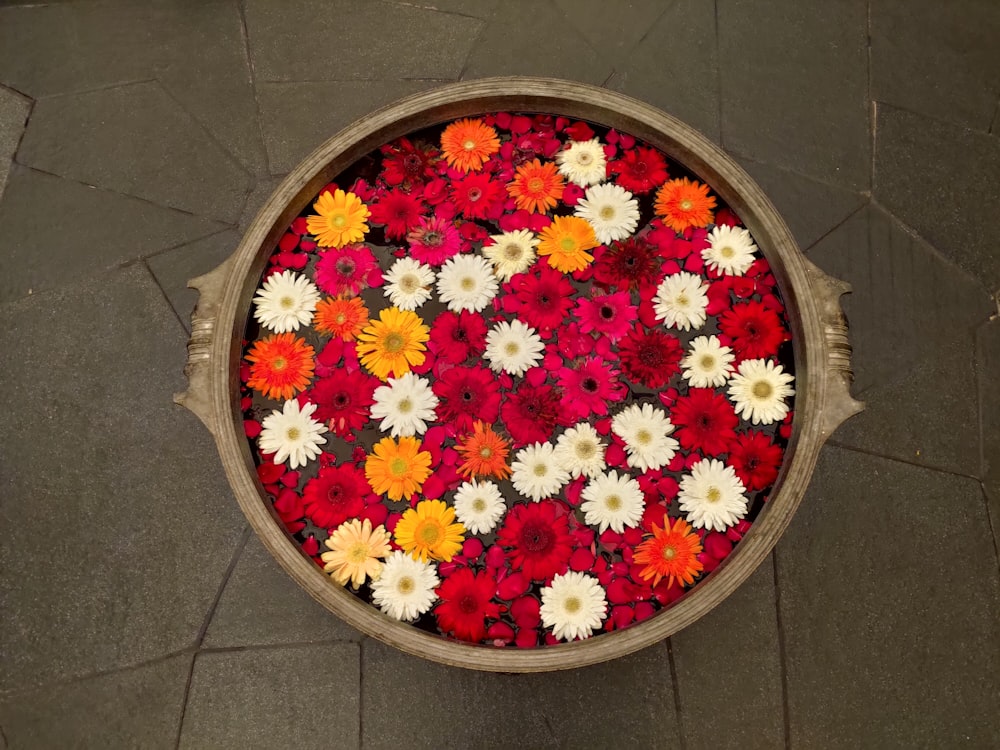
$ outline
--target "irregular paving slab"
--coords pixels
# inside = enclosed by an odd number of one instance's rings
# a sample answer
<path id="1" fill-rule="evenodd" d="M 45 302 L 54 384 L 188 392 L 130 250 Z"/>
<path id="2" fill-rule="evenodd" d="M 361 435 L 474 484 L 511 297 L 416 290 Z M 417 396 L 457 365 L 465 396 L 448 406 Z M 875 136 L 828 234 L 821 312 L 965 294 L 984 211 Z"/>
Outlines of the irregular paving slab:
<path id="1" fill-rule="evenodd" d="M 721 70 L 723 142 L 727 148 L 762 162 L 790 169 L 856 191 L 868 189 L 871 163 L 867 87 L 866 0 L 843 0 L 815 5 L 794 0 L 779 0 L 763 4 L 746 0 L 718 0 L 719 55 Z"/>
<path id="2" fill-rule="evenodd" d="M 970 131 L 915 114 L 879 104 L 877 110 L 874 196 L 881 204 L 935 247 L 988 286 L 991 291 L 1000 291 L 1000 257 L 994 240 L 996 221 L 1000 213 L 1000 138 Z"/>
<path id="3" fill-rule="evenodd" d="M 977 331 L 977 361 L 980 416 L 980 432 L 982 443 L 982 477 L 984 481 L 984 489 L 989 505 L 994 533 L 1000 549 L 1000 388 L 997 383 L 1000 372 L 1000 316 L 995 316 Z"/>
<path id="4" fill-rule="evenodd" d="M 180 738 L 180 748 L 211 748 L 215 750 L 255 748 L 334 748 L 346 750 L 359 747 L 359 648 L 357 644 L 326 644 L 312 646 L 201 653 L 197 656 Z M 415 698 L 395 692 L 397 702 Z"/>
<path id="5" fill-rule="evenodd" d="M 784 743 L 782 680 L 772 560 L 768 557 L 746 582 L 709 614 L 672 637 L 683 732 L 688 750 L 710 750 L 781 747 Z"/>
<path id="6" fill-rule="evenodd" d="M 1000 647 L 996 626 L 1000 619 L 1000 582 L 987 518 L 978 482 L 828 446 L 822 453 L 809 493 L 777 548 L 782 620 L 786 646 L 791 747 L 996 747 L 1000 742 Z"/>
<path id="7" fill-rule="evenodd" d="M 685 10 L 697 10 L 696 5 L 688 0 L 681 4 L 686 7 L 679 10 L 677 4 L 666 4 L 659 0 L 633 0 L 627 3 L 609 3 L 604 0 L 554 0 L 555 4 L 562 12 L 567 22 L 581 33 L 588 43 L 619 70 L 625 70 L 635 47 L 654 33 L 661 16 L 672 16 L 679 19 L 678 12 Z M 701 36 L 700 19 L 688 17 L 691 38 Z M 708 11 L 713 20 L 713 25 L 706 30 L 714 36 L 714 14 L 711 4 L 707 4 Z M 673 57 L 673 49 L 661 48 L 661 52 Z M 664 59 L 664 70 L 669 70 L 668 61 Z"/>
<path id="8" fill-rule="evenodd" d="M 424 79 L 457 79 L 484 23 L 480 19 L 415 7 L 411 4 L 353 0 L 332 5 L 324 0 L 306 0 L 293 4 L 275 4 L 266 0 L 249 0 L 245 4 L 247 26 L 257 81 L 319 81 L 401 78 Z M 331 99 L 325 104 L 334 109 L 343 102 Z"/>
<path id="9" fill-rule="evenodd" d="M 228 582 L 216 609 L 204 641 L 205 647 L 226 647 L 328 640 L 359 641 L 361 635 L 316 602 L 283 570 L 254 535 L 249 540 Z"/>
<path id="10" fill-rule="evenodd" d="M 833 436 L 833 440 L 873 452 L 973 476 L 979 475 L 978 436 L 969 426 L 977 423 L 976 383 L 972 331 L 990 316 L 994 305 L 981 285 L 922 241 L 905 232 L 895 220 L 877 207 L 869 207 L 851 218 L 810 250 L 810 258 L 826 271 L 853 284 L 853 293 L 841 298 L 850 326 L 850 340 L 854 349 L 855 395 L 868 404 L 865 411 L 847 421 Z"/>
<path id="11" fill-rule="evenodd" d="M 110 267 L 218 232 L 224 225 L 204 218 L 158 206 L 148 202 L 14 165 L 0 208 L 0 303 L 89 277 Z"/>
<path id="12" fill-rule="evenodd" d="M 679 739 L 666 645 L 660 643 L 639 653 L 607 663 L 565 672 L 519 675 L 492 674 L 445 667 L 409 655 L 368 639 L 363 644 L 363 744 L 366 750 L 397 748 L 412 744 L 413 738 L 434 738 L 441 747 L 476 748 L 673 747 Z"/>
<path id="13" fill-rule="evenodd" d="M 917 10 L 908 0 L 872 0 L 871 5 L 871 99 L 986 132 L 993 117 L 1000 89 L 1000 5 L 990 0 L 977 0 L 960 4 L 921 4 Z"/>
<path id="14" fill-rule="evenodd" d="M 0 197 L 2 197 L 12 161 L 18 145 L 31 108 L 31 102 L 20 94 L 0 85 Z"/>
<path id="15" fill-rule="evenodd" d="M 18 155 L 21 164 L 195 214 L 235 224 L 252 182 L 243 168 L 154 81 L 92 92 L 37 101 Z"/>
<path id="16" fill-rule="evenodd" d="M 145 661 L 192 646 L 220 587 L 245 523 L 228 488 L 210 436 L 195 417 L 171 402 L 173 392 L 184 389 L 185 335 L 148 271 L 138 263 L 66 289 L 39 294 L 4 306 L 0 345 L 7 373 L 0 401 L 6 422 L 0 438 L 4 485 L 0 500 L 0 648 L 4 656 L 0 690 L 20 689 Z"/>
<path id="17" fill-rule="evenodd" d="M 162 748 L 166 750 L 175 747 L 179 721 L 182 714 L 185 690 L 193 654 L 174 657 L 155 663 L 27 693 L 0 704 L 0 724 L 11 748 Z"/>

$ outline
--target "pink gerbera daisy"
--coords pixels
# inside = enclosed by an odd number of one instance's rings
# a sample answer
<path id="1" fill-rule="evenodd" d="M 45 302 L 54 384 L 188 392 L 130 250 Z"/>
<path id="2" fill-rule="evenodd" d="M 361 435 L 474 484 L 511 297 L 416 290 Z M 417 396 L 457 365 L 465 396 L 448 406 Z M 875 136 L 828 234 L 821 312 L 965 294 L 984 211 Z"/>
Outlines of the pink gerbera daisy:
<path id="1" fill-rule="evenodd" d="M 335 297 L 340 295 L 355 296 L 363 289 L 374 284 L 376 274 L 380 277 L 379 267 L 370 249 L 363 245 L 348 245 L 339 249 L 332 248 L 322 253 L 315 266 L 315 279 L 318 286 L 325 292 Z"/>
<path id="2" fill-rule="evenodd" d="M 452 364 L 461 364 L 471 357 L 479 357 L 484 353 L 486 345 L 487 327 L 482 315 L 464 310 L 458 313 L 451 311 L 445 311 L 437 315 L 431 327 L 427 345 L 440 361 Z"/>
<path id="3" fill-rule="evenodd" d="M 591 414 L 606 415 L 608 411 L 608 403 L 620 401 L 626 394 L 626 389 L 618 380 L 619 373 L 607 362 L 598 357 L 588 357 L 574 367 L 562 367 L 558 372 L 558 384 L 564 391 L 562 404 L 564 412 L 576 419 L 584 418 Z"/>
<path id="4" fill-rule="evenodd" d="M 546 265 L 540 265 L 536 273 L 527 273 L 516 276 L 514 280 L 514 299 L 519 317 L 527 324 L 541 331 L 548 331 L 563 323 L 572 303 L 571 298 L 574 293 L 574 288 L 568 280 L 565 274 Z"/>
<path id="5" fill-rule="evenodd" d="M 443 372 L 434 383 L 432 388 L 439 401 L 436 411 L 439 418 L 443 421 L 452 423 L 458 432 L 471 432 L 476 419 L 488 424 L 495 422 L 499 416 L 500 396 L 499 386 L 493 372 L 484 366 L 465 367 L 460 365 Z"/>
<path id="6" fill-rule="evenodd" d="M 628 333 L 636 319 L 637 313 L 637 306 L 630 304 L 632 298 L 628 292 L 623 291 L 617 293 L 594 297 L 590 299 L 580 299 L 577 304 L 576 313 L 580 321 L 580 329 L 584 334 L 594 331 L 607 337 L 612 341 L 616 341 Z"/>
<path id="7" fill-rule="evenodd" d="M 451 221 L 433 216 L 420 219 L 419 224 L 407 234 L 406 239 L 410 246 L 410 255 L 418 261 L 438 267 L 461 250 L 461 238 Z"/>
<path id="8" fill-rule="evenodd" d="M 375 225 L 384 225 L 384 234 L 387 239 L 400 239 L 406 236 L 410 230 L 419 223 L 423 207 L 421 202 L 417 197 L 399 190 L 387 191 L 376 203 L 369 205 L 370 213 L 369 222 Z"/>

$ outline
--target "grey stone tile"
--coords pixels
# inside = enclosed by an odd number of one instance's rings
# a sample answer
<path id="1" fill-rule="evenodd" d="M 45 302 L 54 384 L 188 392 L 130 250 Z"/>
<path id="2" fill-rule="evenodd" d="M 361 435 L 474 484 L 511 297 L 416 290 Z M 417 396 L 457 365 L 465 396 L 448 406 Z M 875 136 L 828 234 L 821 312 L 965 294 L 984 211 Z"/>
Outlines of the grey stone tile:
<path id="1" fill-rule="evenodd" d="M 235 224 L 252 181 L 246 171 L 201 128 L 157 82 L 151 82 L 37 101 L 17 156 L 21 163 L 97 186 L 147 199 L 155 203 Z"/>
<path id="2" fill-rule="evenodd" d="M 239 235 L 233 229 L 221 232 L 149 258 L 147 262 L 151 271 L 186 329 L 190 332 L 190 322 L 191 314 L 198 299 L 198 291 L 187 288 L 187 282 L 196 277 L 207 273 L 219 265 L 235 251 L 239 242 Z"/>
<path id="3" fill-rule="evenodd" d="M 253 189 L 247 198 L 238 227 L 240 234 L 245 234 L 261 209 L 283 180 L 281 176 L 258 177 Z"/>
<path id="4" fill-rule="evenodd" d="M 480 19 L 429 10 L 406 4 L 351 0 L 329 3 L 324 0 L 304 0 L 293 5 L 272 3 L 267 0 L 249 0 L 244 4 L 257 81 L 357 80 L 395 78 L 448 79 L 457 78 L 483 24 Z M 335 106 L 339 101 L 329 100 L 326 106 Z"/>
<path id="5" fill-rule="evenodd" d="M 112 266 L 218 232 L 225 226 L 204 218 L 166 208 L 141 200 L 14 165 L 0 208 L 0 303 L 74 281 Z"/>
<path id="6" fill-rule="evenodd" d="M 139 263 L 63 290 L 43 293 L 5 305 L 0 341 L 6 379 L 0 402 L 6 425 L 0 436 L 5 491 L 0 496 L 0 650 L 5 656 L 0 676 L 0 692 L 147 661 L 192 646 L 217 593 L 245 523 L 229 491 L 210 436 L 195 417 L 171 403 L 171 395 L 183 387 L 186 336 L 146 269 Z"/>
<path id="7" fill-rule="evenodd" d="M 562 11 L 567 22 L 579 31 L 594 49 L 600 50 L 601 54 L 618 69 L 624 69 L 632 51 L 649 33 L 660 17 L 668 10 L 674 15 L 677 8 L 676 4 L 657 0 L 629 0 L 625 2 L 609 3 L 604 0 L 554 0 L 555 5 Z M 695 30 L 699 25 L 698 19 L 688 18 L 692 25 L 690 36 L 697 37 L 704 33 L 701 29 Z M 700 3 L 709 7 L 709 15 L 715 18 L 711 4 Z M 714 24 L 706 30 L 714 35 Z M 665 72 L 669 69 L 666 64 L 661 71 Z M 660 52 L 673 52 L 662 48 Z"/>
<path id="8" fill-rule="evenodd" d="M 679 739 L 666 645 L 658 644 L 634 655 L 603 664 L 565 672 L 525 675 L 492 674 L 445 667 L 408 655 L 368 639 L 363 644 L 363 744 L 366 749 L 409 747 L 422 748 L 552 748 L 673 747 Z M 421 700 L 400 700 L 400 696 L 418 696 Z"/>
<path id="9" fill-rule="evenodd" d="M 501 0 L 414 0 L 410 2 L 406 0 L 388 0 L 389 3 L 407 6 L 413 6 L 418 8 L 481 18 L 487 17 Z"/>
<path id="10" fill-rule="evenodd" d="M 215 612 L 204 641 L 205 647 L 225 647 L 276 644 L 338 639 L 348 641 L 358 641 L 362 635 L 317 603 L 283 571 L 254 535 L 249 541 L 227 584 Z"/>
<path id="11" fill-rule="evenodd" d="M 497 8 L 471 49 L 462 79 L 515 75 L 548 76 L 597 84 L 603 83 L 612 73 L 613 65 L 576 30 L 554 6 L 529 0 L 504 0 Z"/>
<path id="12" fill-rule="evenodd" d="M 982 478 L 998 547 L 1000 549 L 1000 390 L 997 386 L 997 379 L 1000 372 L 1000 316 L 996 316 L 977 330 L 977 361 L 980 420 L 979 424 L 982 443 Z"/>
<path id="13" fill-rule="evenodd" d="M 0 197 L 2 197 L 13 157 L 21 138 L 31 107 L 31 102 L 19 94 L 5 87 L 0 86 Z"/>
<path id="14" fill-rule="evenodd" d="M 990 0 L 973 0 L 959 4 L 921 4 L 917 10 L 908 0 L 874 0 L 871 4 L 871 95 L 872 99 L 986 132 L 992 120 L 1000 87 L 1000 5 Z"/>
<path id="15" fill-rule="evenodd" d="M 759 161 L 793 170 L 855 191 L 868 188 L 870 173 L 870 143 L 867 92 L 866 0 L 853 0 L 816 4 L 782 0 L 763 4 L 746 0 L 718 0 L 719 55 L 721 70 L 723 142 L 727 148 Z"/>
<path id="16" fill-rule="evenodd" d="M 623 62 L 615 62 L 616 76 L 608 83 L 609 87 L 646 101 L 693 126 L 715 142 L 720 142 L 718 57 L 716 45 L 714 4 L 699 0 L 679 0 L 668 5 L 657 3 L 643 4 L 644 13 L 653 17 L 655 25 L 636 27 L 633 32 L 644 36 Z M 597 36 L 594 46 L 600 49 L 600 39 L 609 27 L 605 24 L 603 28 L 588 21 Z M 608 14 L 615 15 L 619 12 L 619 5 L 602 3 Z M 581 17 L 592 18 L 595 13 L 586 13 Z M 659 11 L 653 16 L 654 5 Z"/>
<path id="17" fill-rule="evenodd" d="M 1000 590 L 995 555 L 978 482 L 828 446 L 823 452 L 807 496 L 777 550 L 782 621 L 785 638 L 792 747 L 996 747 L 1000 742 L 1000 639 L 996 638 L 1000 614 Z"/>
<path id="18" fill-rule="evenodd" d="M 775 748 L 784 745 L 782 682 L 772 561 L 769 557 L 746 582 L 714 610 L 672 638 L 683 727 L 687 750 L 735 748 Z"/>
<path id="19" fill-rule="evenodd" d="M 972 331 L 992 313 L 991 298 L 977 281 L 939 255 L 924 242 L 909 235 L 892 218 L 875 206 L 857 214 L 815 246 L 809 256 L 828 272 L 853 284 L 853 293 L 842 298 L 854 350 L 855 394 L 868 404 L 865 411 L 847 421 L 834 436 L 835 441 L 908 461 L 971 475 L 978 475 L 978 436 L 968 426 L 977 422 Z"/>
<path id="20" fill-rule="evenodd" d="M 1000 289 L 1000 255 L 993 240 L 996 217 L 1000 215 L 1000 138 L 970 131 L 908 112 L 878 104 L 877 115 L 874 194 L 877 200 L 939 250 L 995 290 Z"/>
<path id="21" fill-rule="evenodd" d="M 258 88 L 265 141 L 272 171 L 276 174 L 284 174 L 290 171 L 313 150 L 355 120 L 397 99 L 439 85 L 432 81 L 337 81 L 296 83 L 260 84 Z M 331 102 L 337 102 L 337 106 L 331 106 Z"/>
<path id="22" fill-rule="evenodd" d="M 0 705 L 0 722 L 11 748 L 164 748 L 174 748 L 183 705 L 185 688 L 193 654 L 173 657 L 156 663 L 23 694 Z"/>
<path id="23" fill-rule="evenodd" d="M 357 644 L 324 645 L 211 653 L 200 653 L 197 657 L 181 734 L 180 748 L 240 749 L 293 747 L 307 750 L 333 748 L 348 750 L 359 747 L 359 648 Z"/>

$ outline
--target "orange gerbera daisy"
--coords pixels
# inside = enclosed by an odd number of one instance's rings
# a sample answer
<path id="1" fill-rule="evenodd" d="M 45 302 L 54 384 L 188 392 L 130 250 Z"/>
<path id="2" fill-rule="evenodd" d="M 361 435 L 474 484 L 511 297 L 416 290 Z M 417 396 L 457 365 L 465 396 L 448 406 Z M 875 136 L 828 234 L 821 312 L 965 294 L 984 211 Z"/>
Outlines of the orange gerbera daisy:
<path id="1" fill-rule="evenodd" d="M 653 536 L 639 544 L 635 551 L 633 562 L 646 565 L 639 574 L 643 580 L 653 579 L 653 586 L 657 585 L 662 578 L 668 578 L 668 585 L 672 585 L 675 580 L 685 585 L 694 583 L 694 576 L 703 570 L 703 566 L 696 556 L 703 551 L 699 537 L 684 519 L 676 518 L 671 526 L 671 518 L 666 518 L 664 528 L 659 528 L 653 523 Z"/>
<path id="2" fill-rule="evenodd" d="M 429 329 L 415 312 L 389 307 L 380 311 L 379 320 L 371 321 L 357 337 L 356 350 L 362 365 L 384 382 L 389 376 L 398 377 L 410 371 L 412 365 L 421 365 L 425 359 L 425 343 L 429 337 Z"/>
<path id="3" fill-rule="evenodd" d="M 346 341 L 353 340 L 369 322 L 369 312 L 360 297 L 348 298 L 327 298 L 317 303 L 313 321 L 313 325 L 318 332 L 332 336 L 337 336 Z"/>
<path id="4" fill-rule="evenodd" d="M 250 377 L 246 384 L 251 388 L 260 392 L 266 397 L 281 401 L 285 401 L 292 398 L 309 384 L 314 372 L 314 348 L 291 332 L 272 335 L 255 343 L 245 358 L 251 363 Z"/>
<path id="5" fill-rule="evenodd" d="M 713 220 L 713 210 L 717 205 L 715 196 L 709 195 L 709 189 L 707 185 L 684 178 L 669 180 L 657 191 L 654 209 L 656 213 L 662 217 L 666 225 L 679 232 L 691 227 L 704 227 Z"/>
<path id="6" fill-rule="evenodd" d="M 457 470 L 459 475 L 467 477 L 492 476 L 502 480 L 511 476 L 511 470 L 507 463 L 509 444 L 488 425 L 476 419 L 473 428 L 473 433 L 466 436 L 462 442 L 456 444 L 456 450 L 464 460 Z"/>
<path id="7" fill-rule="evenodd" d="M 421 444 L 416 437 L 401 437 L 397 443 L 392 437 L 387 437 L 378 442 L 373 449 L 373 453 L 367 456 L 365 464 L 365 474 L 373 491 L 377 494 L 387 494 L 390 500 L 409 499 L 420 490 L 424 482 L 430 474 L 431 453 L 420 450 Z"/>
<path id="8" fill-rule="evenodd" d="M 362 241 L 369 228 L 366 222 L 371 212 L 357 195 L 337 188 L 333 194 L 326 190 L 320 194 L 313 207 L 319 215 L 307 216 L 307 230 L 316 236 L 319 247 L 328 247 L 341 248 L 348 244 Z"/>
<path id="9" fill-rule="evenodd" d="M 517 168 L 513 181 L 507 185 L 508 194 L 515 198 L 516 208 L 535 213 L 542 213 L 556 206 L 564 191 L 565 181 L 562 175 L 558 172 L 556 164 L 549 162 L 542 164 L 537 158 L 531 162 L 523 164 Z"/>
<path id="10" fill-rule="evenodd" d="M 441 138 L 442 151 L 449 165 L 463 172 L 476 171 L 481 169 L 486 160 L 500 149 L 500 142 L 495 130 L 478 119 L 463 119 L 449 124 L 442 133 Z"/>
<path id="11" fill-rule="evenodd" d="M 413 508 L 407 509 L 394 528 L 395 542 L 415 559 L 425 562 L 429 559 L 440 560 L 448 562 L 461 550 L 464 539 L 465 528 L 463 524 L 455 522 L 455 510 L 440 500 L 423 500 Z"/>
<path id="12" fill-rule="evenodd" d="M 599 245 L 592 226 L 584 219 L 573 216 L 556 216 L 551 224 L 540 232 L 540 241 L 536 251 L 539 256 L 548 256 L 549 265 L 558 270 L 567 273 L 583 269 L 595 259 L 587 251 Z"/>

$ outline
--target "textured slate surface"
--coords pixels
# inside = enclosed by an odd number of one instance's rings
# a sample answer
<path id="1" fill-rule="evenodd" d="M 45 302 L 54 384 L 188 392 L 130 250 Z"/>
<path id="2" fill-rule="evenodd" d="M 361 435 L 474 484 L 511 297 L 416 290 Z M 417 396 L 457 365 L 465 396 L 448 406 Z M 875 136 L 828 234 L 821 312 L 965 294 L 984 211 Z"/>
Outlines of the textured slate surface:
<path id="1" fill-rule="evenodd" d="M 1000 372 L 1000 316 L 995 316 L 977 331 L 978 390 L 980 402 L 980 418 L 979 425 L 982 442 L 982 476 L 984 480 L 984 490 L 990 511 L 992 525 L 998 548 L 1000 548 L 1000 390 L 997 386 L 997 377 Z"/>
<path id="2" fill-rule="evenodd" d="M 637 45 L 649 38 L 660 20 L 665 15 L 677 18 L 678 4 L 659 0 L 629 0 L 629 2 L 609 3 L 602 0 L 554 0 L 554 4 L 561 10 L 568 24 L 579 31 L 589 44 L 618 69 L 635 66 L 635 58 L 633 52 Z M 711 4 L 702 4 L 709 9 L 711 16 Z M 702 36 L 693 32 L 692 36 Z M 691 6 L 690 2 L 681 4 Z"/>
<path id="3" fill-rule="evenodd" d="M 10 164 L 21 138 L 30 109 L 31 102 L 23 96 L 10 89 L 0 86 L 0 197 L 2 197 L 5 185 L 10 168 Z"/>

